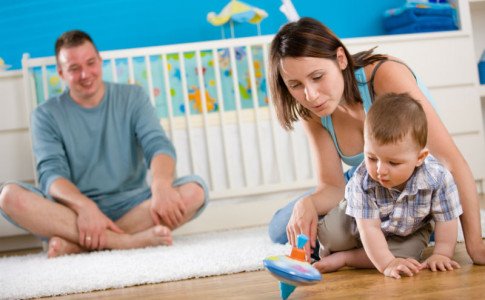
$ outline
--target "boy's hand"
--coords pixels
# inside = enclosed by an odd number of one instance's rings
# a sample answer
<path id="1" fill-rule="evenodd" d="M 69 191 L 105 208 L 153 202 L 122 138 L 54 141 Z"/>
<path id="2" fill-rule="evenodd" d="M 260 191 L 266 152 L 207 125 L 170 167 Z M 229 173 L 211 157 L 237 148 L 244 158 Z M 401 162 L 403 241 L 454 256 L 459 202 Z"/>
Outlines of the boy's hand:
<path id="1" fill-rule="evenodd" d="M 446 256 L 438 254 L 432 254 L 429 258 L 424 261 L 421 265 L 422 268 L 428 268 L 432 271 L 434 272 L 438 270 L 443 271 L 452 271 L 452 270 L 461 268 L 461 266 L 455 261 L 451 259 Z"/>
<path id="2" fill-rule="evenodd" d="M 412 258 L 406 258 L 408 259 L 400 258 L 395 258 L 388 264 L 383 273 L 385 276 L 392 277 L 398 279 L 402 277 L 400 275 L 412 276 L 420 271 L 422 267 L 419 262 Z"/>

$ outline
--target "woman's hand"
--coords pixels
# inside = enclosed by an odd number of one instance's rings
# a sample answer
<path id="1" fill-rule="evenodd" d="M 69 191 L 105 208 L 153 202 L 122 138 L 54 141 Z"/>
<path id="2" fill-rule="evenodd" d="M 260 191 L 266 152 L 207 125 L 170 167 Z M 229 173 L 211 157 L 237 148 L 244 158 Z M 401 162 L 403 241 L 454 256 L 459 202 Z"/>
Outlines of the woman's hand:
<path id="1" fill-rule="evenodd" d="M 297 236 L 300 234 L 304 234 L 310 239 L 310 243 L 305 245 L 305 249 L 307 260 L 311 259 L 310 258 L 311 252 L 311 248 L 315 248 L 315 244 L 317 233 L 318 215 L 312 200 L 310 197 L 306 197 L 296 203 L 294 207 L 293 211 L 286 229 L 287 229 L 287 233 L 288 239 L 291 245 L 295 247 L 296 246 Z"/>

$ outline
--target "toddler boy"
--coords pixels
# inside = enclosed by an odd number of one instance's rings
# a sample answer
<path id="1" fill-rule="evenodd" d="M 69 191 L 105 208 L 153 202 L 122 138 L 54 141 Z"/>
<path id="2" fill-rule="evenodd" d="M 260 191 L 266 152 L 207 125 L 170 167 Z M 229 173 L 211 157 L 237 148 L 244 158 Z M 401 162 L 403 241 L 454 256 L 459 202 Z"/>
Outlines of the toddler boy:
<path id="1" fill-rule="evenodd" d="M 457 219 L 462 212 L 457 189 L 451 173 L 433 157 L 426 150 L 427 136 L 427 123 L 426 116 L 421 105 L 407 94 L 388 94 L 375 101 L 367 115 L 364 127 L 364 160 L 346 186 L 345 199 L 319 222 L 318 233 L 321 260 L 313 265 L 323 273 L 335 271 L 345 266 L 361 268 L 376 268 L 386 276 L 398 278 L 402 275 L 412 276 L 424 268 L 445 271 L 460 267 L 458 263 L 452 260 L 457 237 Z M 418 262 L 433 230 L 433 223 L 435 223 L 435 246 L 432 255 L 422 263 Z"/>

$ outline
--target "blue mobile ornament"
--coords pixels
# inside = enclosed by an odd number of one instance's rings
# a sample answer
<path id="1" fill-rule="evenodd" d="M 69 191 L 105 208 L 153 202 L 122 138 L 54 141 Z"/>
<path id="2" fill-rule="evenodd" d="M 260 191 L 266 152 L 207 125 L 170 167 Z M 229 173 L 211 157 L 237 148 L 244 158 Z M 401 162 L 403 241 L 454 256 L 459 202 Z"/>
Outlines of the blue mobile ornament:
<path id="1" fill-rule="evenodd" d="M 305 260 L 305 252 L 303 248 L 308 241 L 308 237 L 302 234 L 297 236 L 297 247 L 293 247 L 290 256 L 284 255 L 266 257 L 263 262 L 268 271 L 280 281 L 279 288 L 280 286 L 280 294 L 282 299 L 287 299 L 297 286 L 316 284 L 322 280 L 322 276 L 318 270 Z"/>

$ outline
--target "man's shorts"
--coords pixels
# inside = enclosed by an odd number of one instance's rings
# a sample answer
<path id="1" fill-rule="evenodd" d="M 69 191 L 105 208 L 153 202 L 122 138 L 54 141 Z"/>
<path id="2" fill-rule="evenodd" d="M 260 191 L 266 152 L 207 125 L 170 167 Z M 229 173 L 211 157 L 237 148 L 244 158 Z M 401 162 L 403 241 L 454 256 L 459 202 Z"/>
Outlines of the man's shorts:
<path id="1" fill-rule="evenodd" d="M 135 207 L 145 201 L 151 198 L 151 192 L 149 189 L 148 191 L 135 196 L 129 201 L 124 202 L 121 206 L 117 206 L 116 209 L 104 208 L 104 209 L 100 207 L 101 211 L 112 220 L 115 221 L 119 219 Z M 192 182 L 197 184 L 203 188 L 204 192 L 204 203 L 198 210 L 192 218 L 192 220 L 199 216 L 208 205 L 208 188 L 203 179 L 195 174 L 178 178 L 173 183 L 173 187 L 177 187 Z M 0 187 L 0 193 L 6 184 L 14 184 L 19 186 L 42 197 L 51 201 L 56 202 L 51 196 L 42 192 L 39 188 L 27 183 L 15 181 L 4 182 Z M 0 214 L 8 221 L 12 224 L 20 228 L 26 230 L 16 223 L 0 208 Z"/>

